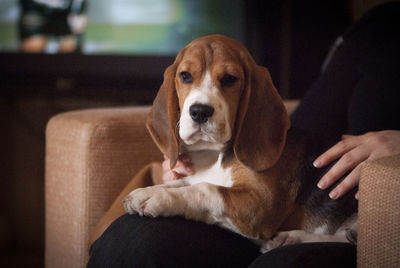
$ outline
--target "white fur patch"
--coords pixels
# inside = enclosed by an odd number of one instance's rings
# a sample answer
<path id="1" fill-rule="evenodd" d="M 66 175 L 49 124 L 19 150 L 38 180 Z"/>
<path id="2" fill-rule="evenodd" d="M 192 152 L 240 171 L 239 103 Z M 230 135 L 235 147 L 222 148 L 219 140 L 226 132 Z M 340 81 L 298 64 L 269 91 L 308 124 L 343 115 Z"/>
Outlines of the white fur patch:
<path id="1" fill-rule="evenodd" d="M 322 225 L 314 229 L 313 233 L 316 234 L 326 234 L 328 233 L 328 229 L 326 225 Z"/>
<path id="2" fill-rule="evenodd" d="M 222 166 L 222 153 L 218 156 L 218 160 L 209 168 L 201 171 L 196 172 L 194 175 L 184 178 L 184 180 L 187 184 L 192 185 L 204 182 L 212 184 L 221 186 L 230 187 L 233 185 L 232 174 L 232 169 L 231 167 L 224 169 Z"/>
<path id="3" fill-rule="evenodd" d="M 210 73 L 207 72 L 200 86 L 192 89 L 184 101 L 179 124 L 179 136 L 186 145 L 196 146 L 196 150 L 201 149 L 211 149 L 220 148 L 231 138 L 232 130 L 229 123 L 229 108 L 227 103 L 213 82 Z M 205 123 L 199 124 L 193 121 L 189 113 L 190 107 L 195 104 L 199 104 L 208 105 L 214 108 L 214 114 Z"/>

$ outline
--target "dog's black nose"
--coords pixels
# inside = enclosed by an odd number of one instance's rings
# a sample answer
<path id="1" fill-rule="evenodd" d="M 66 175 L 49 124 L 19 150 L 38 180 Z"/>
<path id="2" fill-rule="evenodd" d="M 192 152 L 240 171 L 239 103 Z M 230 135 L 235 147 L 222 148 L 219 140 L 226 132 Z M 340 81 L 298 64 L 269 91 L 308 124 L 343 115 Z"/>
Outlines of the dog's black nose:
<path id="1" fill-rule="evenodd" d="M 189 112 L 191 117 L 193 121 L 200 124 L 205 122 L 212 116 L 214 112 L 214 108 L 208 105 L 198 104 L 194 104 L 189 108 Z"/>

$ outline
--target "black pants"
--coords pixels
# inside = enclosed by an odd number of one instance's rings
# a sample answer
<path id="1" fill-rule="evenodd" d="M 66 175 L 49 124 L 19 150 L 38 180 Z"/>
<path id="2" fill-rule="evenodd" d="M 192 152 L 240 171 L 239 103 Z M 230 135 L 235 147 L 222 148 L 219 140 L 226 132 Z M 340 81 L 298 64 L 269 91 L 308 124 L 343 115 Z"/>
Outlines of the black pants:
<path id="1" fill-rule="evenodd" d="M 356 248 L 350 244 L 338 243 L 312 243 L 289 246 L 274 250 L 262 255 L 259 251 L 259 247 L 244 237 L 218 227 L 199 222 L 190 221 L 179 217 L 161 218 L 150 218 L 126 214 L 117 219 L 92 246 L 90 253 L 91 257 L 88 264 L 89 268 L 96 267 L 249 267 L 295 267 L 356 267 Z"/>

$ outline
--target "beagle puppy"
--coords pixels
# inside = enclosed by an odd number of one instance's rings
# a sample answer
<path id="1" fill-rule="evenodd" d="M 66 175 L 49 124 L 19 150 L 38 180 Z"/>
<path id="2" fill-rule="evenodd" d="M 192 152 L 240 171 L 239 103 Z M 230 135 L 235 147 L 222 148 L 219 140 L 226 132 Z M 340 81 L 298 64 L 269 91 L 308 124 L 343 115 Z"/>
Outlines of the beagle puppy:
<path id="1" fill-rule="evenodd" d="M 267 69 L 256 64 L 246 48 L 236 41 L 220 35 L 212 35 L 194 40 L 178 54 L 173 64 L 166 69 L 163 83 L 155 99 L 147 121 L 147 127 L 158 148 L 170 159 L 171 169 L 175 166 L 178 156 L 183 153 L 190 155 L 196 174 L 172 182 L 134 190 L 124 200 L 125 210 L 131 214 L 136 213 L 153 217 L 181 215 L 185 218 L 222 226 L 256 241 L 262 241 L 262 247 L 267 250 L 290 243 L 325 241 L 348 241 L 347 229 L 356 225 L 357 217 L 357 202 L 351 193 L 337 201 L 329 199 L 328 194 L 315 186 L 321 175 L 321 170 L 312 167 L 312 161 L 332 144 L 295 129 L 289 129 L 290 121 L 285 108 Z"/>

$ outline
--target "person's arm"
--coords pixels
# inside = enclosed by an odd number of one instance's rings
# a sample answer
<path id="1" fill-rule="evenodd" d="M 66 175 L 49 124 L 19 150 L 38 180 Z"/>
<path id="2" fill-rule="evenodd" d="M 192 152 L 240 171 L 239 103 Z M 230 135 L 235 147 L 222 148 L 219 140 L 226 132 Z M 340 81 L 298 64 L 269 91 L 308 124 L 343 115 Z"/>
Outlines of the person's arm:
<path id="1" fill-rule="evenodd" d="M 335 165 L 322 177 L 318 183 L 318 187 L 322 189 L 326 189 L 328 188 L 348 172 L 351 171 L 342 182 L 331 191 L 328 195 L 333 199 L 338 199 L 350 190 L 358 185 L 360 180 L 360 172 L 362 164 L 366 161 L 400 153 L 400 131 L 396 130 L 385 130 L 387 131 L 370 132 L 360 136 L 344 135 L 342 136 L 342 140 L 318 157 L 314 162 L 314 166 L 318 168 L 324 167 L 333 161 L 339 159 Z M 355 197 L 358 199 L 358 192 Z"/>

